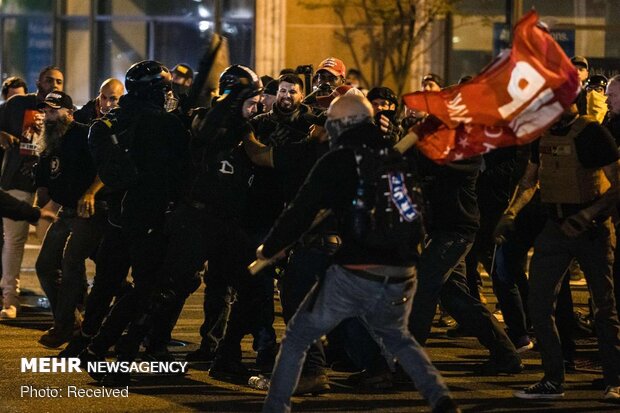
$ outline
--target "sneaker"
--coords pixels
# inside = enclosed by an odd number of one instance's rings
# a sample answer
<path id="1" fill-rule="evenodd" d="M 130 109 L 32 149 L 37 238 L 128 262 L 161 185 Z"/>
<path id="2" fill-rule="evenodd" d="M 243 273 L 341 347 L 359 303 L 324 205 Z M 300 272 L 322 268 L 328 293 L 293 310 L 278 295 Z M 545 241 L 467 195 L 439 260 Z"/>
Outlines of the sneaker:
<path id="1" fill-rule="evenodd" d="M 367 370 L 360 371 L 362 372 L 351 374 L 346 380 L 346 384 L 356 387 L 375 390 L 392 388 L 394 385 L 393 375 L 389 370 L 373 373 L 368 372 Z"/>
<path id="2" fill-rule="evenodd" d="M 620 386 L 608 386 L 605 391 L 604 395 L 604 399 L 609 400 L 615 400 L 620 401 Z"/>
<path id="3" fill-rule="evenodd" d="M 520 358 L 514 357 L 507 361 L 494 359 L 494 358 L 489 359 L 488 361 L 480 365 L 476 369 L 476 374 L 483 376 L 496 376 L 500 374 L 517 374 L 522 372 L 524 368 L 523 364 L 521 362 Z"/>
<path id="4" fill-rule="evenodd" d="M 48 330 L 42 335 L 38 341 L 41 344 L 45 347 L 55 349 L 70 341 L 72 337 L 73 333 L 73 328 L 67 329 L 61 329 L 55 326 Z"/>
<path id="5" fill-rule="evenodd" d="M 517 339 L 514 343 L 517 353 L 522 353 L 526 351 L 531 350 L 534 346 L 534 344 L 529 337 L 528 335 L 520 337 L 518 340 Z"/>
<path id="6" fill-rule="evenodd" d="M 7 307 L 3 307 L 3 308 L 0 312 L 0 319 L 4 320 L 15 319 L 17 316 L 17 310 L 16 306 L 12 305 L 11 305 Z"/>
<path id="7" fill-rule="evenodd" d="M 514 396 L 518 398 L 525 399 L 556 399 L 564 397 L 564 392 L 562 384 L 556 384 L 548 380 L 544 380 L 537 383 L 531 386 L 518 391 L 514 392 Z"/>
<path id="8" fill-rule="evenodd" d="M 314 374 L 310 375 L 302 375 L 299 380 L 298 384 L 293 394 L 293 395 L 297 396 L 305 394 L 309 394 L 316 395 L 325 393 L 330 390 L 329 379 L 326 374 Z"/>
<path id="9" fill-rule="evenodd" d="M 432 413 L 462 413 L 458 406 L 450 396 L 442 396 L 438 401 L 433 408 Z"/>

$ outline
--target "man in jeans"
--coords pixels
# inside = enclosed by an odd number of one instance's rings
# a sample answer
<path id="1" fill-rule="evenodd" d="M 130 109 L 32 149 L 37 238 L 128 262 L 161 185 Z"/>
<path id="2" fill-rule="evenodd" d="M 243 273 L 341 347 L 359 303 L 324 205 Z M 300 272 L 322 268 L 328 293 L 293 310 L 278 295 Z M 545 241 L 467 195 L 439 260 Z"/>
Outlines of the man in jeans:
<path id="1" fill-rule="evenodd" d="M 290 398 L 299 380 L 306 353 L 311 343 L 349 317 L 363 317 L 410 376 L 418 389 L 436 412 L 459 412 L 438 370 L 431 363 L 424 351 L 407 330 L 407 321 L 416 284 L 415 278 L 417 255 L 413 240 L 409 239 L 396 247 L 377 247 L 364 243 L 357 235 L 354 205 L 361 206 L 359 197 L 362 180 L 358 173 L 361 167 L 356 162 L 359 150 L 385 150 L 385 143 L 378 128 L 372 122 L 372 107 L 365 98 L 357 96 L 342 96 L 333 101 L 327 113 L 326 128 L 334 145 L 343 145 L 342 149 L 333 150 L 318 161 L 292 203 L 282 214 L 264 242 L 257 250 L 257 259 L 276 256 L 281 249 L 294 242 L 311 224 L 318 211 L 323 208 L 331 208 L 339 219 L 343 242 L 324 278 L 314 286 L 288 324 L 277 359 L 263 412 L 291 412 Z M 407 196 L 409 207 L 402 210 L 415 210 Z M 409 231 L 410 236 L 415 237 L 414 231 Z"/>
<path id="2" fill-rule="evenodd" d="M 37 84 L 37 93 L 13 97 L 7 102 L 0 121 L 0 138 L 2 146 L 8 148 L 5 153 L 0 182 L 0 187 L 16 198 L 32 204 L 34 197 L 34 183 L 32 173 L 32 168 L 37 159 L 35 151 L 36 145 L 42 131 L 43 121 L 43 115 L 37 107 L 51 91 L 63 91 L 64 81 L 63 74 L 58 67 L 49 66 L 41 70 Z M 22 221 L 18 222 L 3 217 L 4 233 L 4 244 L 2 250 L 2 278 L 0 283 L 3 293 L 3 308 L 0 314 L 0 319 L 15 319 L 19 310 L 18 290 L 18 281 L 25 244 L 28 235 L 29 223 Z"/>
<path id="3" fill-rule="evenodd" d="M 540 350 L 545 375 L 540 382 L 514 393 L 515 397 L 527 399 L 554 399 L 563 397 L 564 369 L 562 347 L 554 316 L 558 294 L 567 268 L 573 258 L 577 258 L 583 269 L 593 302 L 593 309 L 604 381 L 608 384 L 604 394 L 605 399 L 620 400 L 620 325 L 615 305 L 612 275 L 614 237 L 610 215 L 618 200 L 618 152 L 612 137 L 593 117 L 579 116 L 577 105 L 573 104 L 564 112 L 559 121 L 532 146 L 532 154 L 524 175 L 510 204 L 496 228 L 496 236 L 500 239 L 513 224 L 515 217 L 533 196 L 540 184 L 541 201 L 548 211 L 548 220 L 534 244 L 534 253 L 530 267 L 530 287 L 528 307 Z"/>

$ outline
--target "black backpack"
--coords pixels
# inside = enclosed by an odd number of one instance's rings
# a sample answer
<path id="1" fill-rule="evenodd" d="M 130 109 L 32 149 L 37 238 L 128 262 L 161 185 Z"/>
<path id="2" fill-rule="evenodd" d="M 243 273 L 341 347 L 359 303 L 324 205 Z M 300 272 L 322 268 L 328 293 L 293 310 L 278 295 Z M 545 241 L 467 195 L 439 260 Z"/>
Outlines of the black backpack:
<path id="1" fill-rule="evenodd" d="M 418 246 L 424 237 L 423 212 L 424 204 L 421 189 L 412 167 L 404 156 L 392 148 L 372 149 L 364 146 L 360 148 L 352 148 L 357 166 L 358 180 L 356 191 L 348 216 L 347 231 L 358 243 L 370 248 L 382 250 L 400 250 L 407 255 L 409 250 Z"/>
<path id="2" fill-rule="evenodd" d="M 129 124 L 122 127 L 114 116 L 109 116 L 96 121 L 91 127 L 89 140 L 91 144 L 91 152 L 95 161 L 99 177 L 104 184 L 112 189 L 121 190 L 125 190 L 137 183 L 137 169 L 129 154 L 129 147 L 131 146 L 138 122 L 134 121 Z"/>

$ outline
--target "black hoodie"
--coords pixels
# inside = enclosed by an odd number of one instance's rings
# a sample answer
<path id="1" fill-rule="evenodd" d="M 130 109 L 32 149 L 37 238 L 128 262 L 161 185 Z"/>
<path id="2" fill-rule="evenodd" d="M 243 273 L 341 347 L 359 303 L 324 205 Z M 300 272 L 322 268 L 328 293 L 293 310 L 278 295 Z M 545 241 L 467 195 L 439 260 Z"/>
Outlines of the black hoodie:
<path id="1" fill-rule="evenodd" d="M 290 205 L 280 216 L 264 242 L 264 255 L 268 257 L 272 256 L 298 239 L 303 232 L 308 229 L 319 210 L 330 209 L 334 212 L 339 222 L 344 222 L 344 215 L 349 212 L 358 182 L 357 168 L 352 147 L 365 145 L 371 148 L 384 148 L 386 144 L 379 129 L 374 124 L 362 124 L 343 133 L 338 140 L 338 147 L 325 154 L 314 166 L 305 182 Z M 414 250 L 406 259 L 398 250 L 372 249 L 359 244 L 344 233 L 342 246 L 334 257 L 336 263 L 341 265 L 354 264 L 369 264 L 399 266 L 409 266 L 415 263 L 411 259 L 416 256 Z"/>

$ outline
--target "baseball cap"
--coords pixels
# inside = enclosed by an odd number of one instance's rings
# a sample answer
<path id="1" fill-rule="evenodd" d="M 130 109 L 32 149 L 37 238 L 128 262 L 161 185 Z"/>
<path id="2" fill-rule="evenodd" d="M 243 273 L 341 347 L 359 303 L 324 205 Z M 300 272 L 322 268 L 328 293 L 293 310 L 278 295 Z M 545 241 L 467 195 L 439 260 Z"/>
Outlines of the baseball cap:
<path id="1" fill-rule="evenodd" d="M 339 76 L 344 78 L 346 74 L 346 69 L 344 63 L 340 59 L 333 57 L 329 57 L 321 62 L 318 67 L 316 71 L 324 70 L 328 71 L 334 75 Z"/>
<path id="2" fill-rule="evenodd" d="M 585 69 L 589 69 L 589 65 L 587 60 L 585 57 L 581 56 L 575 56 L 571 58 L 571 63 L 572 61 L 573 65 L 579 65 L 585 67 Z"/>
<path id="3" fill-rule="evenodd" d="M 46 106 L 56 109 L 64 108 L 69 109 L 73 109 L 73 105 L 72 98 L 64 92 L 58 91 L 53 91 L 46 96 L 43 102 L 38 105 L 38 108 L 42 108 Z"/>
<path id="4" fill-rule="evenodd" d="M 586 82 L 585 87 L 586 89 L 593 88 L 604 88 L 607 86 L 608 80 L 604 75 L 600 75 L 596 74 L 591 76 L 590 76 Z"/>
<path id="5" fill-rule="evenodd" d="M 191 67 L 187 64 L 183 63 L 179 63 L 173 68 L 171 72 L 176 75 L 183 78 L 188 79 L 193 79 L 194 73 Z"/>
<path id="6" fill-rule="evenodd" d="M 366 97 L 371 102 L 376 99 L 384 99 L 398 106 L 399 101 L 396 95 L 390 88 L 386 87 L 373 87 L 368 93 Z"/>
<path id="7" fill-rule="evenodd" d="M 428 81 L 432 81 L 436 83 L 439 87 L 443 87 L 443 82 L 442 78 L 438 75 L 433 73 L 429 73 L 425 75 L 424 75 L 422 79 L 422 82 Z"/>
<path id="8" fill-rule="evenodd" d="M 278 86 L 278 80 L 270 80 L 266 85 L 263 92 L 264 94 L 271 95 L 275 96 L 277 94 Z"/>

